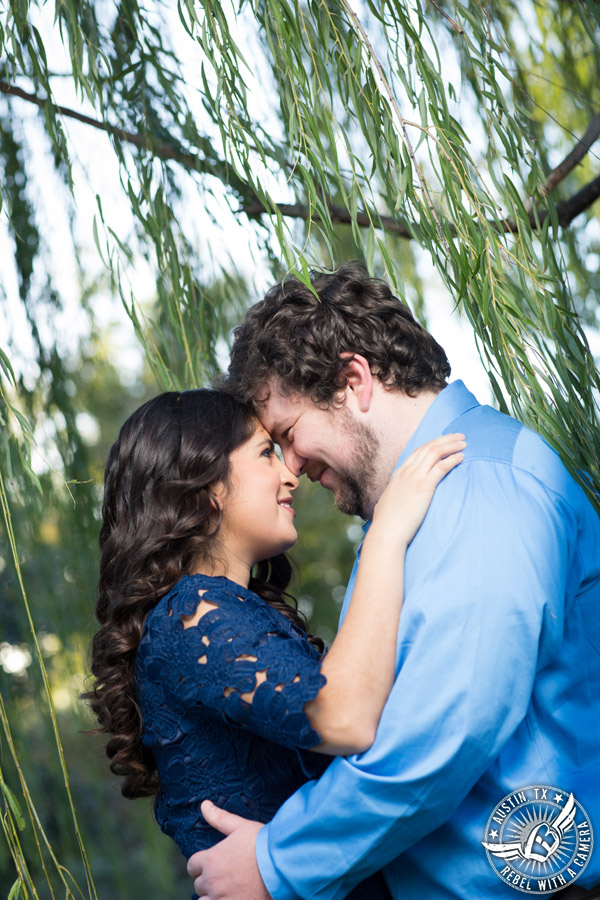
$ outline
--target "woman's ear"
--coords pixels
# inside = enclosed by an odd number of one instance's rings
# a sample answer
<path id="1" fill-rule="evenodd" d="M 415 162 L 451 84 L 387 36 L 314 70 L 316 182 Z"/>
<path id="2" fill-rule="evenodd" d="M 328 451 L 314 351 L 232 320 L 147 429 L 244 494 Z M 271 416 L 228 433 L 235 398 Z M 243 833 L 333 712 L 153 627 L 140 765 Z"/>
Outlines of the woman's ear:
<path id="1" fill-rule="evenodd" d="M 216 512 L 221 513 L 223 506 L 223 501 L 226 494 L 224 481 L 217 481 L 208 485 L 207 492 L 211 508 Z"/>
<path id="2" fill-rule="evenodd" d="M 373 377 L 367 359 L 359 354 L 349 352 L 345 352 L 339 355 L 344 359 L 349 359 L 344 371 L 347 380 L 346 387 L 346 391 L 349 392 L 360 412 L 368 412 L 370 408 L 373 394 Z"/>

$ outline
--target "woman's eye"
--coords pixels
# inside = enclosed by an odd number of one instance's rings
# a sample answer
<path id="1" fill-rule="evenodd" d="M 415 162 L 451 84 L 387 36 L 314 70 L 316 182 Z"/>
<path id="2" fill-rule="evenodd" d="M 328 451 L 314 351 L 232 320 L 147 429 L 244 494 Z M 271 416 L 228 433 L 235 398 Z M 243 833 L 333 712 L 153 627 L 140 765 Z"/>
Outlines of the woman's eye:
<path id="1" fill-rule="evenodd" d="M 262 451 L 261 456 L 264 456 L 269 457 L 273 456 L 275 451 L 273 447 L 267 447 Z"/>

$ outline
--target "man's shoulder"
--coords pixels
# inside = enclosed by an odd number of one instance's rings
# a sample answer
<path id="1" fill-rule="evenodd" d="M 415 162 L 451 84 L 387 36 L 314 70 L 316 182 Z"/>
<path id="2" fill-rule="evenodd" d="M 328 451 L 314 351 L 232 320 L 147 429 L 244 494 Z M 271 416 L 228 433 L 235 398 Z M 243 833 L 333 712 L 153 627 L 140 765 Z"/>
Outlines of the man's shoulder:
<path id="1" fill-rule="evenodd" d="M 481 459 L 500 462 L 513 463 L 516 446 L 524 426 L 517 420 L 496 410 L 489 406 L 477 405 L 458 416 L 446 430 L 465 433 L 467 442 L 466 459 Z"/>
<path id="2" fill-rule="evenodd" d="M 576 505 L 586 501 L 582 490 L 565 466 L 558 454 L 541 435 L 514 418 L 488 406 L 480 405 L 465 412 L 453 422 L 450 431 L 464 431 L 467 441 L 465 459 L 477 464 L 494 464 L 498 474 L 505 470 L 505 477 L 511 478 L 518 473 L 522 479 L 535 481 L 540 486 Z"/>

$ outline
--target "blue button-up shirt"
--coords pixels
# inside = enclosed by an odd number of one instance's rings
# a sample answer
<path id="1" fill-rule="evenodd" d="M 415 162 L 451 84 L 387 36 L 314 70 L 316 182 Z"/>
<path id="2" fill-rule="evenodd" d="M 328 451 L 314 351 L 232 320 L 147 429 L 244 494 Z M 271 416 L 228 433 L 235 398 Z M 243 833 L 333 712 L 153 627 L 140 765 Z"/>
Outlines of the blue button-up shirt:
<path id="1" fill-rule="evenodd" d="M 600 843 L 600 518 L 555 454 L 541 438 L 513 419 L 479 404 L 461 382 L 453 382 L 437 396 L 401 456 L 399 465 L 414 448 L 445 432 L 464 432 L 468 443 L 464 461 L 440 483 L 424 523 L 405 554 L 405 598 L 398 631 L 397 674 L 372 747 L 363 754 L 334 760 L 322 777 L 298 790 L 257 837 L 257 859 L 267 888 L 276 900 L 299 897 L 339 900 L 363 877 L 382 867 L 395 900 L 472 900 L 519 897 L 492 869 L 483 846 L 488 818 L 505 795 L 530 785 L 549 785 L 573 794 L 586 811 Z M 584 888 L 600 882 L 600 852 L 597 848 L 577 883 Z M 355 579 L 356 565 L 346 595 L 346 609 Z"/>

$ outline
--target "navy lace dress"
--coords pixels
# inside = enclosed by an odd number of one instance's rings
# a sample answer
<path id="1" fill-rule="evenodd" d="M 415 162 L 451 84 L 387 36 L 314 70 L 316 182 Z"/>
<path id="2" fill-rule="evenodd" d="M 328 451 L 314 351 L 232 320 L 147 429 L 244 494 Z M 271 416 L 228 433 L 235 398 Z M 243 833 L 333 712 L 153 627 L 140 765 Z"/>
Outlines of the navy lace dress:
<path id="1" fill-rule="evenodd" d="M 310 751 L 320 740 L 304 713 L 304 705 L 315 697 L 326 680 L 320 671 L 320 653 L 290 621 L 255 594 L 223 577 L 196 575 L 183 577 L 148 615 L 137 656 L 136 669 L 137 691 L 144 724 L 142 743 L 154 754 L 160 786 L 154 810 L 161 829 L 175 841 L 187 859 L 195 851 L 208 848 L 223 837 L 203 820 L 199 807 L 204 798 L 242 817 L 268 822 L 287 798 L 306 780 L 320 776 L 330 758 Z M 376 875 L 351 892 L 352 900 L 381 900 L 389 896 L 382 878 Z M 197 623 L 189 625 L 197 610 L 202 614 Z"/>

